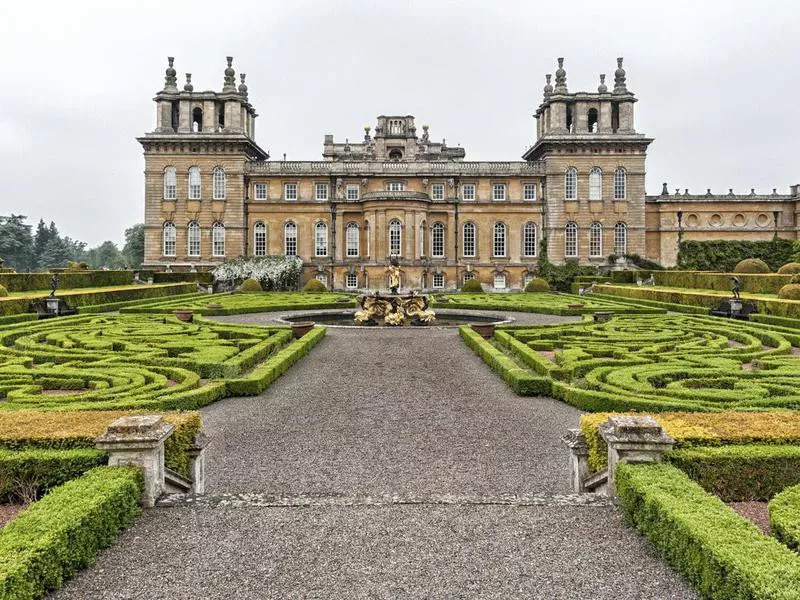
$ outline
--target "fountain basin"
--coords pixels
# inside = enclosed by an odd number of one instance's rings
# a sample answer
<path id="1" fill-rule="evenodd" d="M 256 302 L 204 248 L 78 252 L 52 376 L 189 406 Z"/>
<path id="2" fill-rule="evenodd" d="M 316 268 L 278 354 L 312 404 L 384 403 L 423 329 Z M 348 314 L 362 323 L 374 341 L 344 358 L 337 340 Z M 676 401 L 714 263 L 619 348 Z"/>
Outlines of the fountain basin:
<path id="1" fill-rule="evenodd" d="M 288 324 L 299 323 L 305 321 L 313 321 L 317 324 L 330 327 L 354 327 L 366 329 L 375 328 L 405 328 L 379 323 L 368 325 L 362 325 L 355 322 L 354 317 L 356 311 L 351 309 L 342 311 L 336 310 L 327 310 L 312 312 L 306 312 L 284 316 L 276 321 Z M 474 323 L 493 324 L 505 324 L 513 322 L 513 318 L 500 314 L 478 314 L 466 310 L 446 309 L 436 309 L 436 319 L 431 325 L 420 325 L 414 328 L 422 329 L 429 327 L 457 327 L 461 325 Z"/>

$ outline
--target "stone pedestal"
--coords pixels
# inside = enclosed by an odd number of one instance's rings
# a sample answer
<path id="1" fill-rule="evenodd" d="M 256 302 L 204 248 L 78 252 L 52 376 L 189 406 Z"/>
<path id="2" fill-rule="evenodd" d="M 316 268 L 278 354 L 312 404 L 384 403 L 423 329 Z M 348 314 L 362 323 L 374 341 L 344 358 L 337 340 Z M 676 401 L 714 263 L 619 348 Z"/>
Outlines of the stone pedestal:
<path id="1" fill-rule="evenodd" d="M 615 472 L 617 465 L 621 462 L 644 463 L 653 463 L 660 462 L 664 453 L 672 449 L 675 440 L 668 436 L 652 416 L 611 416 L 606 422 L 600 425 L 599 432 L 606 442 L 608 447 L 608 479 L 607 488 L 609 495 L 615 495 Z"/>
<path id="2" fill-rule="evenodd" d="M 105 433 L 96 439 L 96 447 L 109 453 L 109 466 L 137 466 L 142 468 L 144 477 L 144 488 L 141 499 L 142 506 L 152 507 L 164 490 L 164 441 L 174 432 L 174 425 L 164 421 L 162 415 L 140 415 L 122 417 L 111 424 Z"/>
<path id="3" fill-rule="evenodd" d="M 586 492 L 585 482 L 589 475 L 588 458 L 588 446 L 584 435 L 580 429 L 570 429 L 561 441 L 570 449 L 569 465 L 570 481 L 573 492 L 578 493 Z"/>

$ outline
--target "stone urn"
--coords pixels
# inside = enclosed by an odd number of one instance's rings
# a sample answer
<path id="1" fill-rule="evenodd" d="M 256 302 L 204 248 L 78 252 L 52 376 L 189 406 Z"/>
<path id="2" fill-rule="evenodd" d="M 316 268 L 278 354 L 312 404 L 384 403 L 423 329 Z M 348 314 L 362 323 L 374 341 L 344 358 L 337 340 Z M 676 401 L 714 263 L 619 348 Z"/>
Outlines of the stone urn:
<path id="1" fill-rule="evenodd" d="M 193 322 L 193 310 L 174 310 L 173 313 L 179 321 L 190 323 Z"/>
<path id="2" fill-rule="evenodd" d="M 583 308 L 585 305 L 582 303 L 575 303 L 571 304 L 568 304 L 567 308 L 575 310 Z"/>
<path id="3" fill-rule="evenodd" d="M 482 338 L 487 339 L 492 339 L 495 329 L 495 323 L 473 323 L 471 325 L 472 329 L 476 331 Z"/>
<path id="4" fill-rule="evenodd" d="M 223 308 L 223 305 L 218 303 L 212 303 L 206 305 L 206 308 L 214 310 Z"/>
<path id="5" fill-rule="evenodd" d="M 292 324 L 292 331 L 295 339 L 299 339 L 309 332 L 314 326 L 316 322 L 310 321 L 305 321 L 301 322 L 297 322 Z"/>

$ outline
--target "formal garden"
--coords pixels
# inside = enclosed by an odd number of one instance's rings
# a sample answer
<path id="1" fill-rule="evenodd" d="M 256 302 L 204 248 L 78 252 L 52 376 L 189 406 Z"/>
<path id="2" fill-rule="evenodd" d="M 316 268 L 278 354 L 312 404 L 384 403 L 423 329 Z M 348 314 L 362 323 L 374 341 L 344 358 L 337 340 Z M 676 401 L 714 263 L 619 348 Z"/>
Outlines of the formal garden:
<path id="1" fill-rule="evenodd" d="M 621 463 L 614 472 L 615 490 L 624 518 L 705 598 L 800 598 L 800 301 L 792 297 L 799 267 L 750 262 L 723 273 L 695 270 L 616 270 L 605 276 L 575 273 L 562 292 L 552 291 L 557 282 L 539 280 L 524 293 L 437 292 L 430 297 L 432 310 L 477 310 L 562 316 L 561 322 L 498 325 L 488 332 L 464 325 L 458 331 L 464 343 L 519 396 L 551 397 L 581 410 L 580 433 L 586 444 L 587 481 L 609 470 L 609 449 L 603 429 L 614 415 L 651 415 L 674 444 L 657 464 Z M 234 315 L 332 309 L 356 311 L 360 297 L 309 285 L 307 292 L 272 263 L 256 276 L 238 264 L 228 268 L 226 291 L 209 292 L 210 277 L 200 274 L 107 272 L 61 273 L 58 294 L 79 309 L 74 316 L 39 319 L 30 302 L 47 297 L 51 274 L 0 274 L 6 294 L 0 300 L 0 510 L 0 582 L 0 598 L 39 598 L 76 574 L 135 520 L 146 481 L 140 469 L 108 465 L 109 453 L 94 442 L 119 418 L 159 413 L 174 431 L 164 442 L 164 467 L 191 480 L 196 441 L 202 428 L 201 409 L 223 399 L 261 394 L 330 332 L 319 325 L 300 337 L 289 327 L 266 322 L 257 326 L 224 321 Z M 708 316 L 713 305 L 729 297 L 732 276 L 741 283 L 741 300 L 754 302 L 759 311 L 746 320 Z M 315 369 L 312 354 L 302 368 Z"/>

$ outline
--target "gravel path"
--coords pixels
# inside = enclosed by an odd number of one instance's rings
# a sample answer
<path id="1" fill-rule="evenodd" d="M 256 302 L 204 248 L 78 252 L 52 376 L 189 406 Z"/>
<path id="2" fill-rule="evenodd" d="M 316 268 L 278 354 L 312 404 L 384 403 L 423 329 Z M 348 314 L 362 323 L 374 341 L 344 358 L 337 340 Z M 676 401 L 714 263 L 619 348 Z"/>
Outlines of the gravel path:
<path id="1" fill-rule="evenodd" d="M 462 343 L 453 329 L 354 330 L 332 328 L 320 346 L 260 396 L 223 400 L 203 410 L 205 427 L 215 439 L 208 451 L 206 496 L 175 499 L 172 506 L 149 510 L 90 568 L 52 597 L 61 599 L 372 598 L 695 598 L 688 585 L 655 557 L 645 541 L 623 525 L 613 503 L 568 494 L 565 451 L 558 438 L 578 421 L 579 411 L 549 398 L 518 398 Z M 256 322 L 261 315 L 241 315 L 237 322 Z"/>

